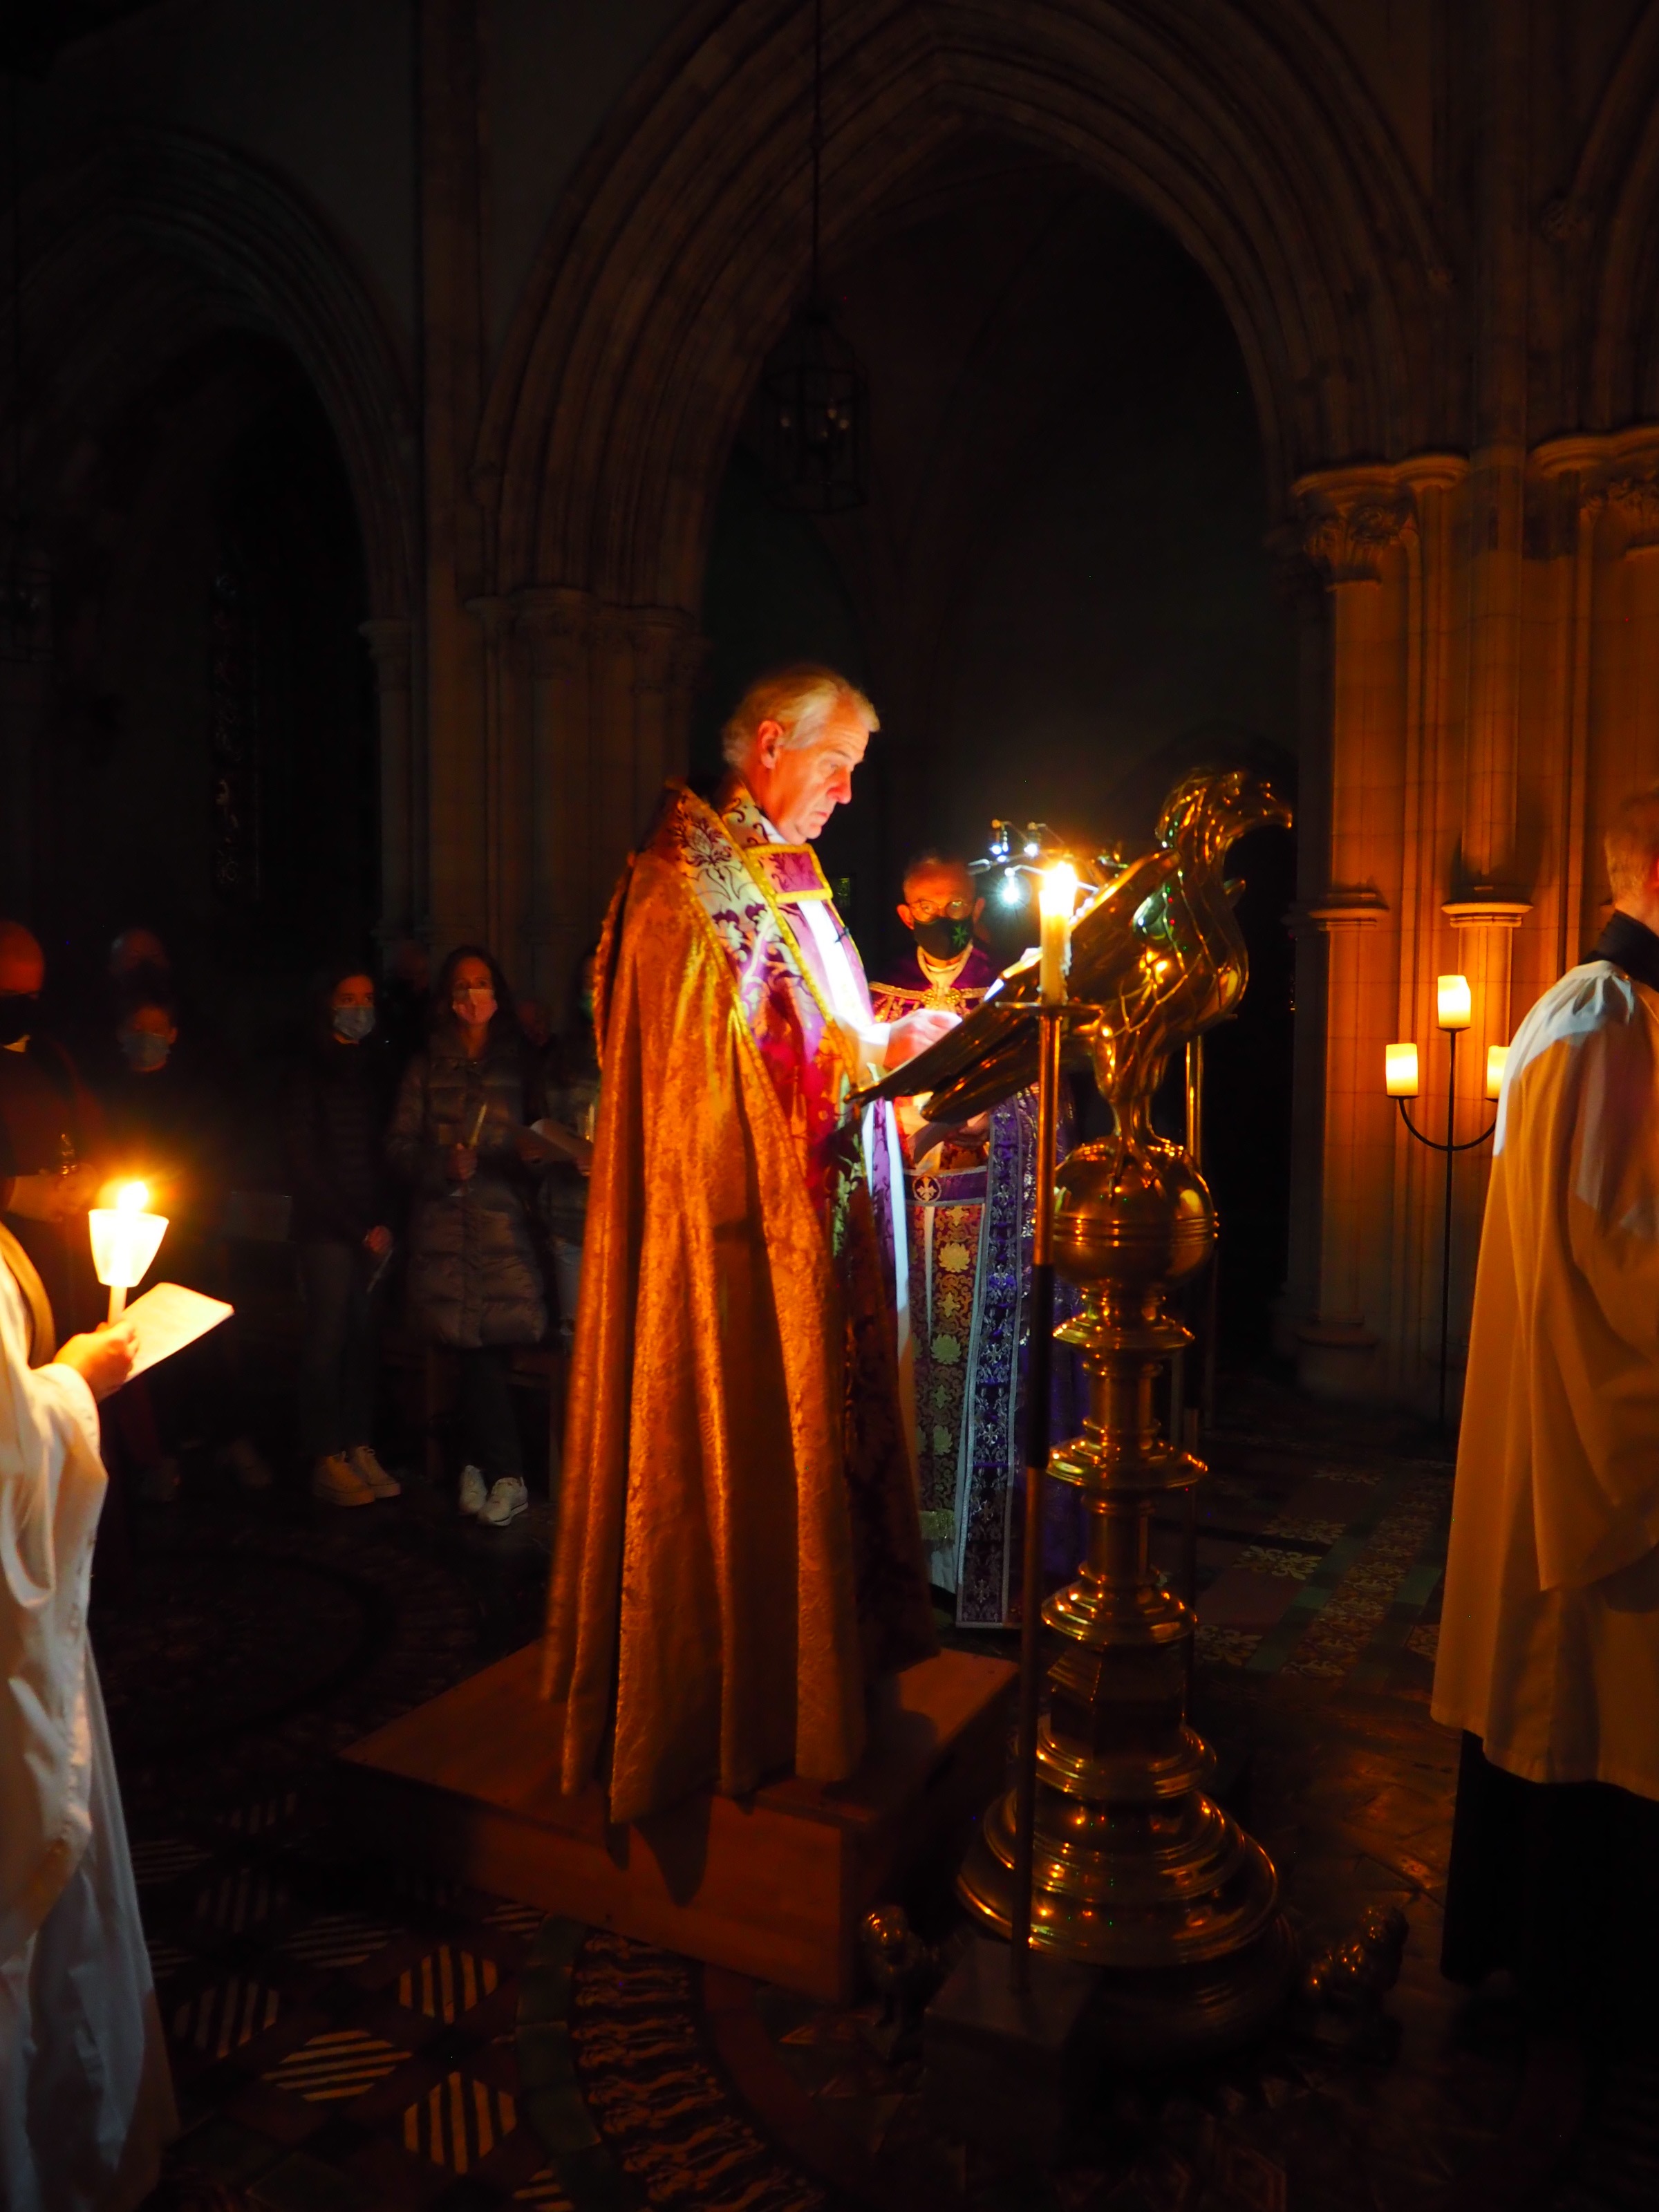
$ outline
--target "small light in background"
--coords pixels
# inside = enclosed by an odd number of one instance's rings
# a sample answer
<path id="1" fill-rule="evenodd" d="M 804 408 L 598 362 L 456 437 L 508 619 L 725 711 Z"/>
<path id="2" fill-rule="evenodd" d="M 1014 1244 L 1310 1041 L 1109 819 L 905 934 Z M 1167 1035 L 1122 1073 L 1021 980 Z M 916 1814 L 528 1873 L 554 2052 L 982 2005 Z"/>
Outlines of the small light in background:
<path id="1" fill-rule="evenodd" d="M 1472 1018 L 1472 998 L 1468 981 L 1460 974 L 1437 977 L 1437 1024 L 1443 1030 L 1461 1030 L 1469 1028 Z"/>
<path id="2" fill-rule="evenodd" d="M 1387 1095 L 1392 1097 L 1413 1098 L 1418 1097 L 1419 1084 L 1417 1045 L 1411 1041 L 1388 1043 L 1385 1048 L 1385 1081 Z"/>
<path id="3" fill-rule="evenodd" d="M 1486 1096 L 1495 1100 L 1499 1096 L 1506 1066 L 1509 1047 L 1505 1045 L 1492 1045 L 1487 1049 L 1486 1075 Z"/>

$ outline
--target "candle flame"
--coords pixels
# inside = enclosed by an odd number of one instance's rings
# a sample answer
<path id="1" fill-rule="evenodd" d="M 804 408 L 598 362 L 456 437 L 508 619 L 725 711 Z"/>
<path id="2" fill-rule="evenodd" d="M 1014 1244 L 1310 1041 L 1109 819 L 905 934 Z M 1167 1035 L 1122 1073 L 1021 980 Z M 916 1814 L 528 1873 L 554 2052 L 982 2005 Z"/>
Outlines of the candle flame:
<path id="1" fill-rule="evenodd" d="M 1074 912 L 1078 886 L 1076 868 L 1068 861 L 1061 860 L 1042 871 L 1040 896 L 1040 912 L 1046 916 L 1060 915 L 1069 923 Z"/>
<path id="2" fill-rule="evenodd" d="M 115 1194 L 115 1209 L 125 1213 L 142 1213 L 148 1209 L 149 1194 L 146 1184 L 142 1182 L 134 1181 L 123 1185 Z"/>

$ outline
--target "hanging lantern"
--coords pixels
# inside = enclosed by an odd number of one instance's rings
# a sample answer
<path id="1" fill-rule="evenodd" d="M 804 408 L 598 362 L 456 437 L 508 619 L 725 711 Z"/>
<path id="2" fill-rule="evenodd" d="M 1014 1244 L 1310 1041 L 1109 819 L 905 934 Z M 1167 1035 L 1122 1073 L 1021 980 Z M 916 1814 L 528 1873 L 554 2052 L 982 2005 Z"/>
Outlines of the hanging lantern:
<path id="1" fill-rule="evenodd" d="M 763 369 L 760 387 L 760 443 L 774 495 L 780 504 L 807 513 L 832 514 L 860 507 L 867 499 L 868 399 L 866 373 L 849 343 L 839 332 L 821 288 L 819 269 L 823 132 L 823 0 L 814 0 L 811 193 L 811 264 L 807 299 Z"/>
<path id="2" fill-rule="evenodd" d="M 850 345 L 836 329 L 828 307 L 815 301 L 798 313 L 763 369 L 761 389 L 761 426 L 765 462 L 775 495 L 782 504 L 806 512 L 830 514 L 862 506 L 867 498 L 868 398 L 866 373 Z"/>

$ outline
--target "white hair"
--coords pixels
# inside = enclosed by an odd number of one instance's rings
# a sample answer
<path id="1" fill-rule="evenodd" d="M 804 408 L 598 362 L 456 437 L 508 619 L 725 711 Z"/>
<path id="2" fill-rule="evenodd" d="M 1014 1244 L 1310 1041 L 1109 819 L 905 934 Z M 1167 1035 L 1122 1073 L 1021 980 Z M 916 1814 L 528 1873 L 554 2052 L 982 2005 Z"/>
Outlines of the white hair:
<path id="1" fill-rule="evenodd" d="M 722 757 L 730 766 L 741 766 L 748 757 L 760 723 L 775 720 L 783 729 L 785 750 L 807 749 L 817 741 L 831 714 L 839 707 L 849 708 L 872 732 L 880 726 L 871 702 L 843 677 L 828 667 L 814 664 L 799 664 L 765 674 L 750 685 L 722 731 Z"/>

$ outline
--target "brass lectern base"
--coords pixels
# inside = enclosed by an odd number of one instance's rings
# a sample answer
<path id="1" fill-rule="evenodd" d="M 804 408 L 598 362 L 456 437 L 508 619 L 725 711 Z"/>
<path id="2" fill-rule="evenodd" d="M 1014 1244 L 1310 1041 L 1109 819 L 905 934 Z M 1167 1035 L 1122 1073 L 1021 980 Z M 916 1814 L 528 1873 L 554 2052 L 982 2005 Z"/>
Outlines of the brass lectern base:
<path id="1" fill-rule="evenodd" d="M 1086 1957 L 1043 1921 L 1044 1894 L 1040 1887 L 1034 1901 L 1032 1942 L 1040 1954 L 1091 1966 L 1100 1977 L 1090 2008 L 1085 2039 L 1092 2058 L 1150 2068 L 1205 2058 L 1249 2043 L 1270 2026 L 1286 1998 L 1297 1954 L 1295 1938 L 1283 1916 L 1272 1907 L 1276 1885 L 1270 1863 L 1255 1844 L 1235 1831 L 1246 1880 L 1260 1868 L 1267 1911 L 1245 1941 L 1219 1956 L 1188 1965 L 1126 1967 L 1108 1964 L 1109 1943 L 1098 1941 Z M 986 1821 L 976 1829 L 957 1880 L 957 1893 L 978 1919 L 1006 1936 L 1009 1929 L 1012 1871 L 988 1838 Z"/>

